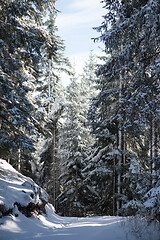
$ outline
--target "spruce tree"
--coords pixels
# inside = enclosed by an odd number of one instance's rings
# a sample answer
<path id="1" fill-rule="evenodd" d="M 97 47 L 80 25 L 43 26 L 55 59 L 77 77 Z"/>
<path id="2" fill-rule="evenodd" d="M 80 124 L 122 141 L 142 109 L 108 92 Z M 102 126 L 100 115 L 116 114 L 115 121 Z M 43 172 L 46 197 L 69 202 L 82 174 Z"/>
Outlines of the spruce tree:
<path id="1" fill-rule="evenodd" d="M 102 167 L 104 161 L 109 171 L 113 171 L 112 176 L 107 181 L 105 188 L 112 187 L 111 194 L 107 198 L 108 201 L 113 202 L 113 214 L 119 212 L 122 205 L 136 197 L 137 193 L 140 189 L 138 188 L 136 193 L 130 191 L 132 179 L 131 175 L 128 183 L 127 174 L 133 161 L 138 161 L 136 165 L 140 164 L 142 169 L 141 172 L 145 178 L 145 182 L 149 189 L 150 183 L 156 184 L 158 175 L 156 171 L 158 164 L 158 145 L 159 137 L 157 133 L 159 132 L 159 123 L 157 126 L 157 121 L 159 118 L 159 69 L 159 18 L 160 6 L 159 1 L 111 1 L 105 0 L 104 2 L 107 13 L 101 26 L 97 30 L 102 33 L 99 39 L 105 44 L 105 50 L 108 55 L 106 58 L 106 63 L 100 66 L 98 71 L 99 81 L 98 87 L 100 92 L 90 111 L 92 128 L 97 138 L 97 144 L 99 148 L 97 156 Z M 141 181 L 141 189 L 143 189 L 144 181 Z M 105 150 L 102 156 L 102 149 Z M 151 162 L 149 159 L 151 155 Z"/>
<path id="2" fill-rule="evenodd" d="M 72 79 L 70 84 L 67 89 L 66 102 L 64 110 L 64 114 L 62 115 L 61 124 L 62 126 L 60 130 L 59 143 L 59 154 L 61 159 L 62 165 L 62 174 L 60 178 L 63 191 L 60 195 L 57 200 L 59 207 L 64 215 L 78 215 L 83 216 L 87 214 L 91 209 L 92 198 L 94 190 L 86 183 L 85 178 L 86 178 L 85 171 L 83 172 L 88 163 L 87 158 L 91 151 L 91 147 L 94 141 L 94 137 L 91 133 L 91 129 L 88 123 L 88 109 L 91 103 L 91 100 L 95 94 L 96 90 L 94 86 L 96 79 L 95 71 L 96 67 L 96 58 L 91 51 L 88 61 L 85 63 L 82 74 L 78 78 L 74 75 Z M 73 194 L 67 196 L 68 192 Z M 77 187 L 74 182 L 77 182 Z M 78 178 L 74 176 L 77 174 Z M 77 172 L 74 171 L 77 169 Z"/>
<path id="3" fill-rule="evenodd" d="M 54 1 L 41 1 L 35 0 L 21 1 L 17 1 L 1 1 L 0 6 L 0 34 L 1 38 L 0 43 L 0 61 L 1 65 L 0 72 L 1 85 L 0 92 L 0 108 L 1 106 L 0 117 L 1 133 L 0 150 L 1 156 L 11 161 L 11 163 L 18 167 L 19 171 L 21 168 L 30 170 L 29 163 L 29 159 L 32 159 L 31 154 L 34 150 L 33 139 L 33 135 L 35 135 L 35 130 L 39 131 L 40 127 L 34 115 L 35 109 L 29 97 L 29 92 L 34 85 L 35 82 L 38 77 L 39 67 L 39 63 L 43 56 L 42 51 L 45 48 L 49 58 L 56 53 L 55 42 L 49 35 L 42 26 L 44 17 L 49 12 L 54 11 Z M 22 165 L 22 162 L 26 164 L 23 168 Z"/>
<path id="4" fill-rule="evenodd" d="M 80 95 L 80 90 L 79 83 L 74 75 L 70 84 L 67 89 L 66 105 L 64 113 L 62 116 L 63 118 L 62 122 L 62 126 L 59 137 L 59 154 L 61 161 L 62 169 L 62 173 L 60 177 L 60 180 L 62 188 L 61 193 L 57 199 L 57 203 L 59 207 L 59 211 L 62 215 L 73 216 L 79 216 L 84 212 L 84 207 L 81 203 L 82 191 L 82 179 L 83 177 L 81 171 L 83 167 L 83 161 L 85 157 L 85 131 L 86 133 L 85 124 L 85 119 L 83 115 L 82 98 L 84 97 Z"/>
<path id="5" fill-rule="evenodd" d="M 38 177 L 39 184 L 47 191 L 50 197 L 50 200 L 54 205 L 56 209 L 56 202 L 55 200 L 60 191 L 59 186 L 59 180 L 58 180 L 60 168 L 59 164 L 59 160 L 57 156 L 57 143 L 58 139 L 57 137 L 59 129 L 58 122 L 62 112 L 64 105 L 64 89 L 63 89 L 60 77 L 60 72 L 64 71 L 69 73 L 68 69 L 70 65 L 68 59 L 64 57 L 64 45 L 62 40 L 57 34 L 58 30 L 55 24 L 55 20 L 57 12 L 56 9 L 54 12 L 50 12 L 45 20 L 44 25 L 48 34 L 50 39 L 54 42 L 53 55 L 49 53 L 49 55 L 45 45 L 42 49 L 42 53 L 43 57 L 39 65 L 39 77 L 37 82 L 35 85 L 35 97 L 37 113 L 36 114 L 37 119 L 41 124 L 43 131 L 37 137 L 36 145 L 37 147 L 37 156 L 35 160 L 36 164 L 40 166 L 38 168 L 41 173 Z"/>

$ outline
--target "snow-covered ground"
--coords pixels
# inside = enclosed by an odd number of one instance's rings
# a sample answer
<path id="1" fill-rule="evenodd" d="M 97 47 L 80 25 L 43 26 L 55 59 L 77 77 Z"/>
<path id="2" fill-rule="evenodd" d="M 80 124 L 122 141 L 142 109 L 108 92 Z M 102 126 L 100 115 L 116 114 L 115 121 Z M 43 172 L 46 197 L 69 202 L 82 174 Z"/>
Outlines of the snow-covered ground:
<path id="1" fill-rule="evenodd" d="M 45 207 L 46 213 L 39 214 L 35 211 L 31 217 L 27 217 L 19 211 L 16 203 L 20 203 L 22 206 L 26 206 L 31 202 L 40 205 L 45 201 L 47 202 L 47 194 L 29 178 L 25 177 L 14 169 L 5 161 L 0 159 L 0 211 L 12 209 L 8 216 L 4 216 L 0 215 L 0 240 L 40 240 L 139 240 L 160 240 L 160 236 L 157 225 L 148 225 L 148 223 L 139 219 L 131 220 L 127 218 L 107 216 L 101 217 L 80 218 L 62 217 L 55 214 L 54 207 L 50 204 L 46 203 Z"/>
<path id="2" fill-rule="evenodd" d="M 5 217 L 0 220 L 0 240 L 23 240 L 27 239 L 30 240 L 34 239 L 55 240 L 105 240 L 109 239 L 116 240 L 114 239 L 125 240 L 126 238 L 126 234 L 127 234 L 121 224 L 122 219 L 117 217 L 106 217 L 84 218 L 66 218 L 68 217 L 63 218 L 55 215 L 51 206 L 47 206 L 48 216 L 42 216 L 42 215 L 37 218 L 33 217 L 27 218 L 23 215 L 19 213 L 19 217 L 11 216 Z M 135 238 L 129 238 L 132 239 L 137 239 Z"/>

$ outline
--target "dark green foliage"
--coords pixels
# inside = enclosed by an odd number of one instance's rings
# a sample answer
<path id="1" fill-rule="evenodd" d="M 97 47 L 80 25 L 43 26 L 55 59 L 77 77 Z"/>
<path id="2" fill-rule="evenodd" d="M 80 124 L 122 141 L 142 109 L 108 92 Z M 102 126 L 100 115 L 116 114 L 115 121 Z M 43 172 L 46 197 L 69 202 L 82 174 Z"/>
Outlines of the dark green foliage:
<path id="1" fill-rule="evenodd" d="M 94 161 L 90 160 L 95 173 L 98 164 L 105 165 L 108 170 L 106 173 L 106 183 L 104 189 L 109 193 L 108 189 L 110 189 L 110 195 L 105 194 L 102 198 L 105 200 L 106 195 L 110 206 L 113 210 L 113 215 L 117 209 L 119 211 L 121 206 L 133 199 L 142 200 L 142 196 L 148 189 L 146 188 L 142 194 L 145 184 L 154 186 L 158 178 L 157 163 L 159 144 L 159 137 L 157 134 L 159 131 L 159 109 L 160 105 L 159 98 L 159 66 L 160 32 L 159 23 L 160 5 L 159 1 L 110 1 L 103 1 L 108 12 L 107 13 L 101 26 L 97 30 L 102 33 L 99 39 L 104 43 L 106 54 L 105 63 L 100 66 L 97 73 L 99 77 L 98 88 L 100 92 L 90 108 L 89 116 L 93 131 L 96 136 L 99 149 L 98 154 L 93 158 L 97 161 L 94 166 Z M 133 171 L 133 160 L 139 168 L 139 173 L 136 167 Z M 95 189 L 98 185 L 98 181 L 93 183 Z M 112 175 L 111 179 L 108 172 L 112 169 Z M 103 185 L 99 192 L 102 193 Z M 107 214 L 110 214 L 107 209 Z"/>
<path id="2" fill-rule="evenodd" d="M 92 198 L 91 188 L 84 183 L 85 177 L 82 171 L 85 167 L 87 163 L 84 160 L 90 152 L 93 141 L 93 137 L 90 132 L 90 127 L 88 126 L 87 115 L 89 105 L 91 101 L 91 96 L 95 94 L 95 90 L 93 86 L 93 81 L 95 77 L 93 65 L 95 68 L 94 56 L 91 54 L 88 61 L 85 66 L 81 79 L 77 79 L 75 75 L 73 77 L 69 86 L 67 87 L 66 100 L 64 107 L 62 116 L 60 120 L 58 150 L 59 155 L 61 162 L 61 171 L 62 173 L 60 177 L 61 187 L 61 194 L 57 197 L 58 212 L 63 215 L 71 216 L 85 216 L 91 209 L 91 203 L 95 202 Z"/>
<path id="3" fill-rule="evenodd" d="M 29 98 L 29 93 L 38 75 L 39 68 L 38 67 L 38 63 L 42 57 L 41 50 L 44 46 L 49 57 L 55 54 L 55 42 L 39 27 L 42 23 L 42 19 L 47 11 L 52 11 L 53 5 L 55 3 L 48 1 L 25 1 L 21 0 L 9 1 L 2 0 L 0 4 L 0 140 L 0 156 L 8 159 L 15 160 L 19 158 L 18 148 L 20 150 L 20 154 L 23 159 L 25 159 L 27 155 L 31 157 L 31 152 L 35 151 L 32 137 L 38 124 L 34 116 L 34 112 L 35 110 Z"/>

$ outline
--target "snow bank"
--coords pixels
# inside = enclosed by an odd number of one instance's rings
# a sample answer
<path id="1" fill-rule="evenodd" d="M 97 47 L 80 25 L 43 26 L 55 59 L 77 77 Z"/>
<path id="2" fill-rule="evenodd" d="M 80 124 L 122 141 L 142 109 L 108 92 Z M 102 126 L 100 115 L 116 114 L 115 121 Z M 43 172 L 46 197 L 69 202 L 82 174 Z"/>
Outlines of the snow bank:
<path id="1" fill-rule="evenodd" d="M 0 216 L 11 214 L 14 209 L 17 206 L 18 209 L 27 216 L 31 216 L 33 214 L 40 212 L 45 212 L 45 206 L 48 201 L 47 193 L 40 187 L 30 178 L 24 176 L 18 172 L 8 163 L 4 160 L 0 159 Z"/>

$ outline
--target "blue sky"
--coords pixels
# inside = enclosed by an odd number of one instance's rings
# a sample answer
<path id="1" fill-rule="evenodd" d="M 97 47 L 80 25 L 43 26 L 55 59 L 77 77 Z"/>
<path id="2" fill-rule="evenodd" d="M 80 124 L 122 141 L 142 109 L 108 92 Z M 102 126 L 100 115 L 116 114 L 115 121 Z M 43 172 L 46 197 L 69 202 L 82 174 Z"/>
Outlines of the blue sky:
<path id="1" fill-rule="evenodd" d="M 105 10 L 102 3 L 99 2 L 102 0 L 58 0 L 56 6 L 57 9 L 61 11 L 58 15 L 56 20 L 56 24 L 59 30 L 59 34 L 65 42 L 66 49 L 65 54 L 76 67 L 76 72 L 80 72 L 84 63 L 88 58 L 90 50 L 93 49 L 97 55 L 101 55 L 101 51 L 99 47 L 103 48 L 103 45 L 99 43 L 95 43 L 90 39 L 98 36 L 97 30 L 93 30 L 93 27 L 98 27 L 103 20 L 102 16 L 105 15 Z"/>

